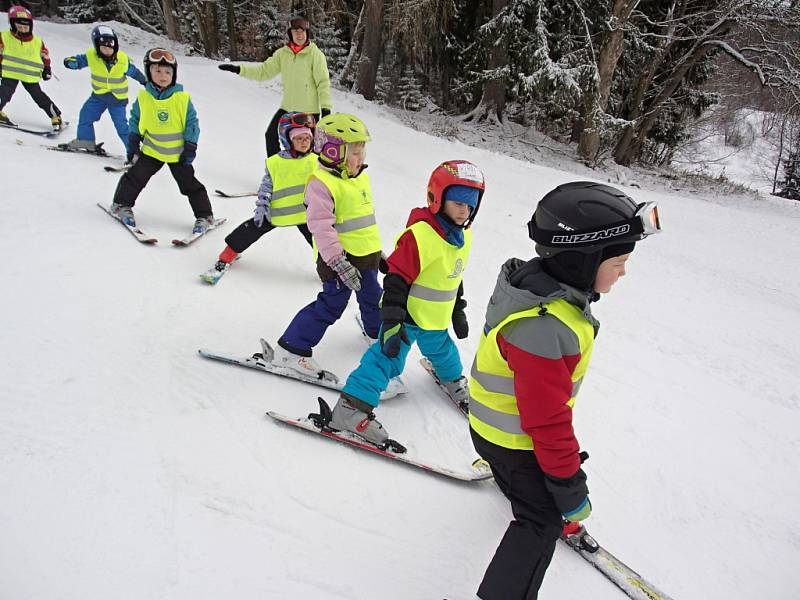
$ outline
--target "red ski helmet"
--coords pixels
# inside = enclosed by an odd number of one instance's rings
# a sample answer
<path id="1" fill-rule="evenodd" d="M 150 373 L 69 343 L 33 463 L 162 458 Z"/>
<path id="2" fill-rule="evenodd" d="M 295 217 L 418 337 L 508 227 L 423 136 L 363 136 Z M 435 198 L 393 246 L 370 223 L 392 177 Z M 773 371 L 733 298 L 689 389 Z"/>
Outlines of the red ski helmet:
<path id="1" fill-rule="evenodd" d="M 429 208 L 434 215 L 441 210 L 445 192 L 448 187 L 456 185 L 470 187 L 478 190 L 478 202 L 464 226 L 468 227 L 474 220 L 475 216 L 478 211 L 485 188 L 484 175 L 472 162 L 461 160 L 450 160 L 444 162 L 435 168 L 430 177 L 427 188 L 427 200 Z"/>
<path id="2" fill-rule="evenodd" d="M 28 23 L 31 34 L 33 30 L 33 16 L 30 10 L 20 5 L 14 5 L 9 8 L 8 15 L 9 24 L 12 32 L 17 33 L 16 26 L 17 22 Z"/>

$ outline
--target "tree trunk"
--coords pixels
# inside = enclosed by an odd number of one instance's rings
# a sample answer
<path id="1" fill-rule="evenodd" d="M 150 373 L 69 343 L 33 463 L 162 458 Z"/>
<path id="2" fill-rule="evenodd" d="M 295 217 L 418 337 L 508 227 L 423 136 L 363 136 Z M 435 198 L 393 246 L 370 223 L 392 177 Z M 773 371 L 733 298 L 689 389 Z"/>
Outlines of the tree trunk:
<path id="1" fill-rule="evenodd" d="M 583 104 L 583 112 L 580 119 L 583 125 L 580 129 L 578 152 L 583 159 L 593 160 L 596 156 L 599 149 L 599 140 L 598 121 L 599 113 L 604 112 L 607 107 L 614 73 L 623 50 L 624 29 L 628 22 L 632 12 L 640 0 L 615 0 L 612 8 L 611 27 L 605 34 L 600 50 L 596 58 L 596 79 Z"/>
<path id="2" fill-rule="evenodd" d="M 177 19 L 176 14 L 176 2 L 179 0 L 162 0 L 162 5 L 166 29 L 168 38 L 174 41 L 180 42 L 182 41 Z"/>
<path id="3" fill-rule="evenodd" d="M 381 40 L 384 0 L 366 0 L 364 36 L 361 56 L 359 60 L 359 71 L 357 85 L 359 93 L 367 100 L 373 100 L 375 96 L 375 85 L 381 50 Z"/>
<path id="4" fill-rule="evenodd" d="M 481 99 L 477 107 L 464 117 L 465 121 L 479 121 L 490 120 L 498 123 L 502 123 L 506 97 L 507 82 L 505 76 L 500 76 L 485 82 L 483 88 Z M 502 37 L 494 41 L 487 69 L 491 72 L 506 66 L 508 62 L 507 49 L 505 41 Z M 496 18 L 509 4 L 509 0 L 492 0 L 492 19 Z"/>
<path id="5" fill-rule="evenodd" d="M 231 60 L 236 61 L 238 60 L 238 55 L 237 34 L 235 26 L 234 11 L 234 0 L 227 0 L 226 7 L 226 23 L 229 40 L 229 55 Z"/>

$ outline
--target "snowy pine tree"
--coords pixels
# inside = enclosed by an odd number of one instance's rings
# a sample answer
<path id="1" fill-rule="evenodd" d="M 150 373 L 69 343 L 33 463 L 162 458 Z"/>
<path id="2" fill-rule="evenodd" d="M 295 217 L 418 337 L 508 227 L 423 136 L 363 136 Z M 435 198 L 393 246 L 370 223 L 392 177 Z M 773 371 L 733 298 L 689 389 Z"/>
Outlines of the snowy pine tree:
<path id="1" fill-rule="evenodd" d="M 313 27 L 313 40 L 326 57 L 329 71 L 332 79 L 340 73 L 346 61 L 349 50 L 349 44 L 343 38 L 341 31 L 337 29 L 335 19 L 327 14 Z"/>
<path id="2" fill-rule="evenodd" d="M 794 150 L 784 162 L 784 179 L 782 182 L 782 188 L 776 195 L 795 200 L 800 200 L 800 152 Z"/>
<path id="3" fill-rule="evenodd" d="M 403 109 L 416 112 L 420 110 L 425 106 L 426 102 L 425 96 L 422 92 L 422 87 L 415 72 L 414 68 L 410 66 L 406 66 L 400 79 L 398 89 L 399 104 Z"/>

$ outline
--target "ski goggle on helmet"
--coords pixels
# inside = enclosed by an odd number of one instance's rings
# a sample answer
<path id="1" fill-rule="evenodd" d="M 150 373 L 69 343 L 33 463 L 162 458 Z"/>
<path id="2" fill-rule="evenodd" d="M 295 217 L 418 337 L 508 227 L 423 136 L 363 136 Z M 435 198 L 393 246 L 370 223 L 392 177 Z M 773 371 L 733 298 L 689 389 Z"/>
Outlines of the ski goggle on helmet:
<path id="1" fill-rule="evenodd" d="M 154 64 L 165 64 L 173 67 L 177 65 L 177 60 L 173 53 L 163 48 L 155 48 L 148 51 L 145 60 L 145 62 L 151 65 Z"/>
<path id="2" fill-rule="evenodd" d="M 564 251 L 575 251 L 590 255 L 608 246 L 638 241 L 661 231 L 661 222 L 656 202 L 636 203 L 624 193 L 610 186 L 588 182 L 572 182 L 558 187 L 546 195 L 539 203 L 531 219 L 527 224 L 529 236 L 536 244 L 537 252 L 544 257 L 553 256 Z"/>
<path id="3" fill-rule="evenodd" d="M 314 151 L 319 155 L 319 159 L 322 164 L 342 171 L 346 170 L 345 164 L 351 144 L 371 142 L 371 137 L 365 123 L 353 115 L 344 113 L 333 113 L 321 119 L 317 125 L 314 140 Z"/>
<path id="4" fill-rule="evenodd" d="M 313 144 L 314 130 L 316 123 L 314 115 L 310 113 L 293 112 L 286 113 L 280 117 L 278 124 L 278 136 L 281 147 L 286 150 L 291 149 L 290 132 L 294 129 L 305 128 L 309 129 L 312 137 L 312 146 Z"/>

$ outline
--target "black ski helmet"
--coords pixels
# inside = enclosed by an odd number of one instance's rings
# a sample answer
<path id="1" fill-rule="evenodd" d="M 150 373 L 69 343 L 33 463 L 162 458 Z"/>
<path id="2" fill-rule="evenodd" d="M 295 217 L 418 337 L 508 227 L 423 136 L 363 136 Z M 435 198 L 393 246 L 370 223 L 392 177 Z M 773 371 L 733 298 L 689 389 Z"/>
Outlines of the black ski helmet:
<path id="1" fill-rule="evenodd" d="M 299 14 L 293 16 L 288 20 L 287 35 L 290 42 L 293 41 L 291 30 L 294 28 L 301 28 L 305 30 L 307 35 L 307 43 L 312 39 L 312 33 L 308 19 Z"/>
<path id="2" fill-rule="evenodd" d="M 161 64 L 171 66 L 173 70 L 171 86 L 175 85 L 177 80 L 177 67 L 178 69 L 177 59 L 173 53 L 163 48 L 154 48 L 147 51 L 144 58 L 145 73 L 147 81 L 154 84 L 150 72 L 151 65 Z"/>
<path id="3" fill-rule="evenodd" d="M 638 204 L 621 191 L 607 185 L 584 181 L 561 184 L 542 198 L 528 224 L 529 236 L 536 243 L 535 250 L 543 259 L 543 266 L 548 273 L 560 281 L 582 290 L 590 290 L 600 265 L 606 259 L 632 252 L 637 241 L 660 229 L 655 204 Z M 643 211 L 652 221 L 651 225 L 644 223 Z"/>
<path id="4" fill-rule="evenodd" d="M 109 27 L 105 25 L 98 25 L 92 29 L 91 34 L 92 43 L 96 52 L 101 59 L 105 59 L 106 57 L 100 53 L 100 45 L 110 45 L 113 49 L 113 55 L 108 59 L 113 59 L 116 55 L 119 49 L 119 44 L 117 34 Z"/>

